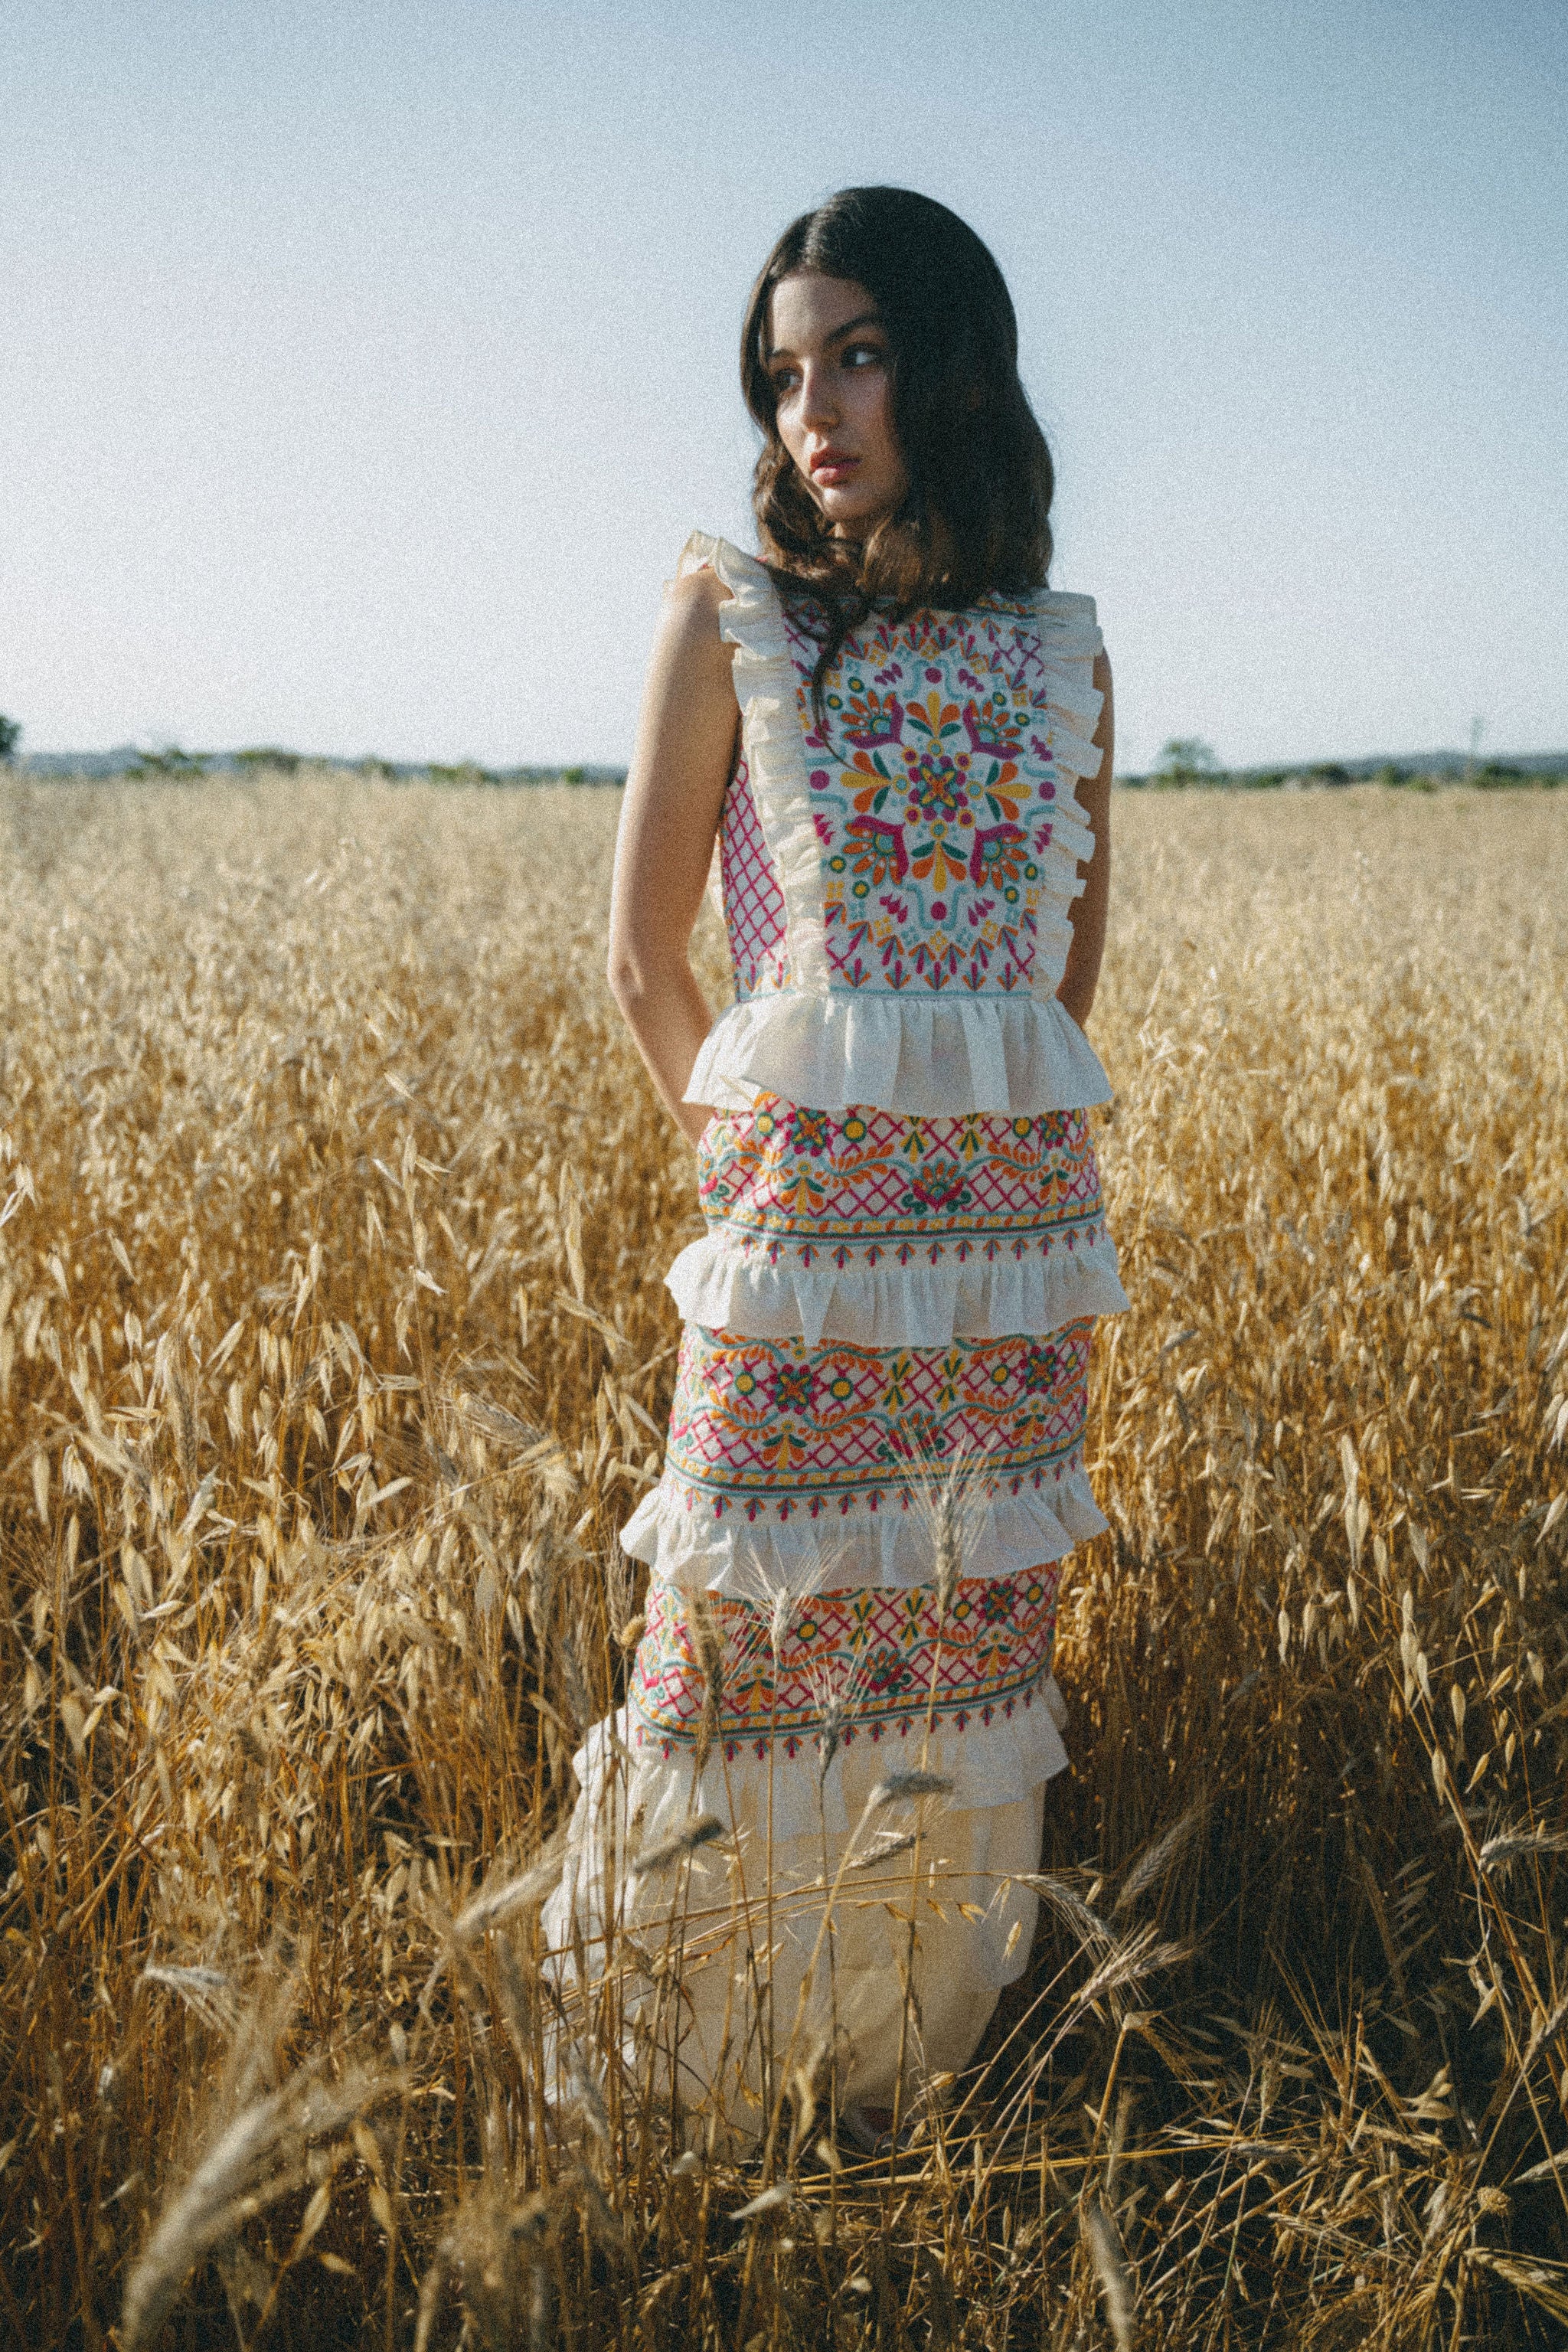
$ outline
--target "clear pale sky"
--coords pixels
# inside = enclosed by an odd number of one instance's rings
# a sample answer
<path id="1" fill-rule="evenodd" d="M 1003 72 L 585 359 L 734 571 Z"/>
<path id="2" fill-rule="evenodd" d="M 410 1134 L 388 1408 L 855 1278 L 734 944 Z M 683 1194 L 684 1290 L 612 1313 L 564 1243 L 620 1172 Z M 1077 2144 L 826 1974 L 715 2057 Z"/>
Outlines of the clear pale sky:
<path id="1" fill-rule="evenodd" d="M 749 540 L 752 431 L 739 401 L 734 348 L 748 285 L 776 232 L 836 185 L 879 179 L 922 188 L 963 212 L 997 253 L 1018 302 L 1026 378 L 1058 461 L 1057 584 L 1095 593 L 1116 673 L 1122 768 L 1148 765 L 1167 735 L 1202 733 L 1233 764 L 1459 745 L 1478 713 L 1494 751 L 1568 746 L 1568 8 L 1556 0 L 1021 0 L 516 4 L 482 0 L 7 0 L 0 12 L 0 700 L 37 750 L 158 740 L 499 762 L 625 760 L 659 590 L 692 526 Z"/>

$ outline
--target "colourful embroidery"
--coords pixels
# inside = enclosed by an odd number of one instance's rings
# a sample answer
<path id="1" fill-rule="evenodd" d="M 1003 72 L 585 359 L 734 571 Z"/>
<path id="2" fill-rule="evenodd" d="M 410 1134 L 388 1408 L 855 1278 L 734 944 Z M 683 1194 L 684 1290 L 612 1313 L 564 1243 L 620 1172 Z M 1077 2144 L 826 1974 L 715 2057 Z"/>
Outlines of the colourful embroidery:
<path id="1" fill-rule="evenodd" d="M 944 1471 L 960 1467 L 990 1495 L 1038 1491 L 1079 1466 L 1086 1407 L 1086 1375 L 1093 1318 L 1081 1318 L 1042 1338 L 956 1339 L 945 1348 L 871 1349 L 854 1345 L 746 1338 L 688 1324 L 683 1330 L 664 1480 L 665 1493 L 715 1519 L 734 1509 L 752 1518 L 919 1507 Z"/>
<path id="2" fill-rule="evenodd" d="M 962 615 L 920 612 L 905 622 L 872 621 L 847 640 L 826 682 L 825 725 L 816 725 L 809 692 L 822 622 L 809 601 L 784 607 L 823 866 L 827 954 L 834 984 L 879 992 L 953 986 L 985 994 L 1027 991 L 1034 972 L 1037 919 L 1058 793 L 1070 797 L 1071 781 L 1058 785 L 1038 628 L 1028 605 L 993 596 Z"/>
<path id="3" fill-rule="evenodd" d="M 1079 1110 L 1016 1118 L 984 1115 L 920 1119 L 867 1108 L 834 1114 L 797 1108 L 764 1093 L 751 1111 L 718 1118 L 707 1129 L 699 1150 L 700 1196 L 707 1222 L 742 1249 L 775 1262 L 786 1248 L 807 1267 L 819 1258 L 839 1268 L 1015 1258 L 1079 1249 L 1104 1239 L 1105 1228 L 1098 1169 L 1087 1121 Z"/>
<path id="4" fill-rule="evenodd" d="M 770 1608 L 742 1599 L 708 1593 L 700 1603 L 711 1631 L 700 1637 L 691 1622 L 692 1598 L 657 1582 L 647 1595 L 647 1628 L 636 1654 L 630 1693 L 634 1745 L 655 1746 L 665 1759 L 696 1745 L 708 1690 L 700 1657 L 716 1633 L 722 1646 L 714 1741 L 729 1760 L 746 1753 L 765 1759 L 772 1740 L 792 1758 L 816 1735 L 829 1697 L 843 1706 L 842 1744 L 922 1734 L 928 1720 L 940 1732 L 1005 1719 L 1034 1703 L 1053 1655 L 1058 1574 L 1055 1566 L 1040 1566 L 1005 1578 L 961 1580 L 944 1614 L 939 1611 L 934 1587 L 820 1592 L 796 1602 L 774 1661 Z"/>

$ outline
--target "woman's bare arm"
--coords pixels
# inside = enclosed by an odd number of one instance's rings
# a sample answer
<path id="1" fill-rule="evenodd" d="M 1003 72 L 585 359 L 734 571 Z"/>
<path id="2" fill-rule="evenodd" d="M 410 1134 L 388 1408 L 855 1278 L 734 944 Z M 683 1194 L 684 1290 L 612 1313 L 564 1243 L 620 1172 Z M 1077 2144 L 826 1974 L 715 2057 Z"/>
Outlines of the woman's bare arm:
<path id="1" fill-rule="evenodd" d="M 699 1049 L 713 1021 L 689 962 L 689 940 L 701 903 L 725 790 L 732 764 L 739 714 L 731 676 L 731 647 L 720 638 L 719 610 L 728 593 L 710 570 L 679 579 L 668 590 L 647 681 L 617 836 L 611 912 L 607 978 L 665 1106 L 693 1142 L 712 1113 L 682 1100 Z"/>
<path id="2" fill-rule="evenodd" d="M 1101 764 L 1094 778 L 1079 781 L 1076 796 L 1086 813 L 1095 838 L 1084 889 L 1072 906 L 1072 939 L 1058 997 L 1080 1027 L 1086 1025 L 1093 1004 L 1105 944 L 1110 887 L 1110 801 L 1114 743 L 1112 680 L 1109 659 L 1102 651 L 1094 661 L 1093 681 L 1103 696 L 1103 706 L 1092 741 L 1102 750 Z"/>

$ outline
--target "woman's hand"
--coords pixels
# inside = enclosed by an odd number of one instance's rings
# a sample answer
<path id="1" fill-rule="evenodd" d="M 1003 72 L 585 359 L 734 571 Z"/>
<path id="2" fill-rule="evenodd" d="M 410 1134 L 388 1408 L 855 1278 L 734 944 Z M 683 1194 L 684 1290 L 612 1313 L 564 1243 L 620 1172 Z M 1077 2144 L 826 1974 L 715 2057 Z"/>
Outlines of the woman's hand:
<path id="1" fill-rule="evenodd" d="M 1092 681 L 1104 698 L 1093 741 L 1102 751 L 1101 764 L 1094 778 L 1079 781 L 1076 796 L 1088 819 L 1095 839 L 1084 888 L 1073 904 L 1071 914 L 1072 938 L 1058 997 L 1080 1027 L 1085 1026 L 1093 1005 L 1106 938 L 1110 863 L 1110 801 L 1114 745 L 1112 679 L 1109 660 L 1102 651 L 1095 659 Z"/>
<path id="2" fill-rule="evenodd" d="M 713 1022 L 691 969 L 688 949 L 709 873 L 722 803 L 733 763 L 739 712 L 731 675 L 732 648 L 721 639 L 719 614 L 729 594 L 713 572 L 703 569 L 670 583 L 654 646 L 617 836 L 610 923 L 608 982 L 663 1101 L 694 1144 L 712 1113 L 682 1099 L 699 1050 Z"/>

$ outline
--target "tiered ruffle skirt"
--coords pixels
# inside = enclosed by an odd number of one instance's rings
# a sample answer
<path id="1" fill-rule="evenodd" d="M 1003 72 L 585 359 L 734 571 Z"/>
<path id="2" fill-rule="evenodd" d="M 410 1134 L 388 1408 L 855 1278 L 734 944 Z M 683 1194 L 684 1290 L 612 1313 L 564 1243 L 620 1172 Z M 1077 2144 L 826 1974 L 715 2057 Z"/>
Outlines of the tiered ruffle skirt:
<path id="1" fill-rule="evenodd" d="M 626 1706 L 584 1742 L 563 1885 L 545 1910 L 546 1937 L 576 1978 L 633 1954 L 628 2036 L 655 2041 L 691 2108 L 719 2109 L 732 2137 L 764 2130 L 768 2084 L 807 2048 L 847 2101 L 890 2103 L 898 2078 L 953 2070 L 972 2055 L 1001 1988 L 1026 1965 L 1046 1781 L 1067 1762 L 1051 1664 L 1060 1561 L 1103 1525 L 1082 1465 L 1086 1385 L 1093 1318 L 1125 1306 L 1083 1111 L 921 1117 L 871 1108 L 805 1108 L 767 1093 L 710 1122 L 699 1153 L 706 1235 L 681 1255 L 668 1278 L 686 1321 L 664 1473 L 622 1535 L 652 1575 Z M 723 1836 L 689 1853 L 667 1851 L 701 1815 L 716 1816 Z M 937 1776 L 940 1794 L 899 1801 L 900 1769 Z"/>

